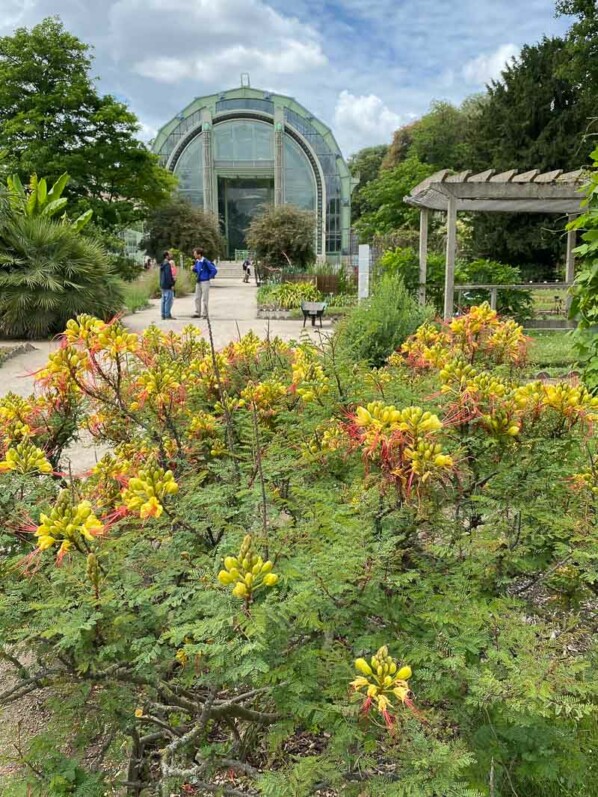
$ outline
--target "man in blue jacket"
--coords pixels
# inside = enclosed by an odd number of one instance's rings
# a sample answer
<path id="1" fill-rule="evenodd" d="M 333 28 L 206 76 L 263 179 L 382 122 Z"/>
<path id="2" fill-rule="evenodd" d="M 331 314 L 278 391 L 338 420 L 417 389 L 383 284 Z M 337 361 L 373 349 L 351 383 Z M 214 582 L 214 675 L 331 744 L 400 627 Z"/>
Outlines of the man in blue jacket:
<path id="1" fill-rule="evenodd" d="M 160 268 L 161 309 L 161 316 L 162 320 L 175 320 L 171 314 L 174 297 L 174 289 L 175 280 L 173 276 L 170 261 L 171 259 L 170 254 L 167 250 L 163 255 L 163 259 Z"/>
<path id="2" fill-rule="evenodd" d="M 196 274 L 197 280 L 195 294 L 195 303 L 196 313 L 191 317 L 196 318 L 202 317 L 208 318 L 208 306 L 209 298 L 210 280 L 216 276 L 217 270 L 213 263 L 204 257 L 203 251 L 200 247 L 193 250 L 195 261 L 192 271 Z"/>

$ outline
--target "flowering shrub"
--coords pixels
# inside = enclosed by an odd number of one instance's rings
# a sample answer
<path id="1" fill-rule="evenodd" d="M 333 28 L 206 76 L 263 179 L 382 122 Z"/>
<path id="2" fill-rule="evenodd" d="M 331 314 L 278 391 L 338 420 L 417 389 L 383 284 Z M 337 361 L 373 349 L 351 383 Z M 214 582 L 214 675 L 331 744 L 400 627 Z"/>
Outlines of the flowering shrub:
<path id="1" fill-rule="evenodd" d="M 526 346 L 523 328 L 512 320 L 501 321 L 498 314 L 485 303 L 471 308 L 468 313 L 455 318 L 439 327 L 433 324 L 425 324 L 402 346 L 401 351 L 412 366 L 419 368 L 439 367 L 448 355 L 461 355 L 469 364 L 480 361 L 495 365 L 504 364 L 519 366 L 525 364 Z"/>
<path id="2" fill-rule="evenodd" d="M 76 763 L 107 794 L 181 793 L 279 794 L 316 794 L 452 795 L 495 794 L 557 795 L 563 786 L 575 797 L 598 791 L 593 765 L 595 690 L 590 676 L 595 656 L 591 619 L 598 579 L 595 533 L 598 400 L 577 383 L 518 382 L 517 366 L 525 360 L 526 341 L 520 330 L 482 306 L 447 326 L 425 325 L 376 371 L 338 356 L 338 350 L 247 335 L 216 352 L 194 326 L 177 333 L 151 328 L 135 336 L 119 320 L 73 319 L 28 398 L 0 398 L 0 652 L 13 679 L 0 688 L 0 706 L 17 702 L 43 688 L 55 694 L 51 731 L 33 744 L 19 743 L 18 766 L 7 785 L 13 792 L 47 796 L 62 748 L 103 751 L 93 767 L 83 755 Z M 102 451 L 89 473 L 66 465 L 65 451 L 83 431 Z M 388 650 L 401 650 L 401 663 Z"/>

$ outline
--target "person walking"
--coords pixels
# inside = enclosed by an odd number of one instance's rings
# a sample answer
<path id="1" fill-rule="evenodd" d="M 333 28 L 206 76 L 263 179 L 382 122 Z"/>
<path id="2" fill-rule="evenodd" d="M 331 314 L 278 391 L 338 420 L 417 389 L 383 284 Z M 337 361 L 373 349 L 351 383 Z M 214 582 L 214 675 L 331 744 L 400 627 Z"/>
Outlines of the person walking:
<path id="1" fill-rule="evenodd" d="M 167 250 L 163 255 L 163 259 L 160 268 L 161 309 L 161 316 L 162 320 L 175 320 L 171 313 L 174 297 L 174 288 L 175 280 L 172 273 L 170 262 L 170 254 Z"/>
<path id="2" fill-rule="evenodd" d="M 252 263 L 249 257 L 247 257 L 242 265 L 244 273 L 244 277 L 243 282 L 248 283 L 249 281 Z"/>
<path id="3" fill-rule="evenodd" d="M 197 248 L 192 251 L 195 261 L 192 271 L 196 274 L 197 280 L 195 292 L 195 303 L 196 313 L 191 317 L 196 318 L 202 317 L 208 318 L 208 310 L 210 282 L 217 274 L 217 270 L 213 263 L 204 257 L 203 249 Z"/>

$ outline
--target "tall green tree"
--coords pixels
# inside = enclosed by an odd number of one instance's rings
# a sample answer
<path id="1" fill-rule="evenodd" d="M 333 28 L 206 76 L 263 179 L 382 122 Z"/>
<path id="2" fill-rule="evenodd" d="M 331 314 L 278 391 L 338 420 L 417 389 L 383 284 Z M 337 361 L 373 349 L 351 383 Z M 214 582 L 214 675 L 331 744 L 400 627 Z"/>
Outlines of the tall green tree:
<path id="1" fill-rule="evenodd" d="M 412 156 L 438 170 L 445 168 L 462 169 L 471 167 L 471 144 L 472 128 L 485 102 L 484 95 L 474 95 L 467 99 L 458 107 L 444 101 L 433 102 L 429 112 L 420 119 L 396 130 L 382 168 L 392 168 Z"/>
<path id="2" fill-rule="evenodd" d="M 544 38 L 539 44 L 523 47 L 520 57 L 505 68 L 500 79 L 489 85 L 487 100 L 475 120 L 472 138 L 472 167 L 477 169 L 494 168 L 500 171 L 515 168 L 523 171 L 536 168 L 545 171 L 555 169 L 574 170 L 586 162 L 592 147 L 587 131 L 595 114 L 595 103 L 582 88 L 582 84 L 567 74 L 571 54 L 569 38 Z M 555 267 L 564 257 L 563 219 L 551 216 L 500 214 L 477 214 L 474 218 L 473 246 L 477 255 L 523 266 L 525 278 L 551 278 L 555 276 Z"/>
<path id="3" fill-rule="evenodd" d="M 120 228 L 144 216 L 148 209 L 165 200 L 174 188 L 175 179 L 158 164 L 157 159 L 137 137 L 140 125 L 134 114 L 112 96 L 99 94 L 90 73 L 92 62 L 89 47 L 67 31 L 58 18 L 47 18 L 31 29 L 19 28 L 11 35 L 0 38 L 0 149 L 5 150 L 8 168 L 25 180 L 32 173 L 44 174 L 51 182 L 67 171 L 71 179 L 65 195 L 77 201 L 80 213 L 92 208 L 96 222 L 105 227 Z"/>
<path id="4" fill-rule="evenodd" d="M 565 16 L 571 16 L 575 18 L 567 38 L 568 59 L 562 71 L 579 85 L 581 92 L 596 99 L 598 88 L 598 7 L 595 0 L 557 0 L 556 6 L 557 14 Z"/>
<path id="5" fill-rule="evenodd" d="M 378 177 L 381 165 L 388 152 L 388 145 L 384 144 L 365 148 L 360 150 L 349 158 L 348 164 L 351 173 L 354 177 L 358 177 L 359 181 L 353 192 L 352 199 L 352 220 L 355 221 L 361 216 L 364 210 L 363 189 L 370 183 Z"/>
<path id="6" fill-rule="evenodd" d="M 407 226 L 416 226 L 419 212 L 404 202 L 404 197 L 419 183 L 435 171 L 434 167 L 422 163 L 415 157 L 411 157 L 391 169 L 382 170 L 379 177 L 364 188 L 363 193 L 364 212 L 355 226 L 362 241 L 371 241 L 374 236 L 391 232 Z"/>
<path id="7" fill-rule="evenodd" d="M 584 138 L 584 132 L 595 113 L 594 103 L 590 102 L 578 83 L 568 78 L 564 70 L 570 58 L 570 42 L 560 38 L 544 38 L 539 44 L 523 47 L 519 58 L 505 68 L 500 79 L 489 85 L 487 102 L 482 105 L 476 120 L 472 145 L 474 166 L 481 168 L 507 169 L 511 168 L 548 170 L 557 168 L 574 169 L 587 161 L 593 145 Z"/>

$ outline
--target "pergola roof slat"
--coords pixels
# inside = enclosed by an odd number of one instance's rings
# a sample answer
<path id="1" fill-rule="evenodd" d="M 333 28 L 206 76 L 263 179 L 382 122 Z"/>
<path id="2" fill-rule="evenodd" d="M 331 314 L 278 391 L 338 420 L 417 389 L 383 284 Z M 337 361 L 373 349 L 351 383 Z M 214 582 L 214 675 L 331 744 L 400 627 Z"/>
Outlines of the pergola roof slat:
<path id="1" fill-rule="evenodd" d="M 496 174 L 496 169 L 489 169 L 488 170 L 472 175 L 467 178 L 467 182 L 473 183 L 474 182 L 487 182 L 492 176 Z"/>
<path id="2" fill-rule="evenodd" d="M 517 169 L 511 169 L 495 175 L 490 178 L 489 182 L 498 183 L 506 183 L 510 182 L 513 176 L 517 174 Z"/>
<path id="3" fill-rule="evenodd" d="M 512 183 L 525 183 L 532 182 L 536 176 L 540 174 L 540 169 L 534 169 L 526 172 L 520 173 L 515 175 L 512 179 Z"/>
<path id="4" fill-rule="evenodd" d="M 553 183 L 562 173 L 563 169 L 558 169 L 550 172 L 546 172 L 538 175 L 534 180 L 535 183 Z"/>
<path id="5" fill-rule="evenodd" d="M 457 211 L 552 213 L 574 214 L 579 212 L 582 196 L 580 191 L 584 173 L 582 169 L 566 173 L 558 169 L 545 172 L 535 169 L 520 173 L 513 169 L 496 174 L 490 169 L 474 174 L 467 170 L 452 175 L 447 169 L 434 174 L 415 187 L 405 201 L 413 206 L 446 212 L 450 197 L 454 197 Z"/>

